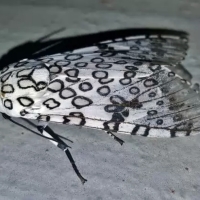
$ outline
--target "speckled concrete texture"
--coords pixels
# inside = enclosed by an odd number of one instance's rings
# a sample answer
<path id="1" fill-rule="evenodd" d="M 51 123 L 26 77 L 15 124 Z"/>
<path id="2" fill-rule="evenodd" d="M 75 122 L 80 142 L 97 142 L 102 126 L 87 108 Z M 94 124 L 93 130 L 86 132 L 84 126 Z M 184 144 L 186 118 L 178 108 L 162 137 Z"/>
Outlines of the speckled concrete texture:
<path id="1" fill-rule="evenodd" d="M 32 134 L 0 117 L 0 200 L 122 200 L 183 200 L 200 200 L 200 135 L 191 137 L 168 139 L 153 139 L 123 135 L 119 136 L 126 142 L 122 147 L 102 131 L 99 131 L 69 126 L 51 124 L 56 132 L 64 135 L 74 141 L 73 147 L 71 151 L 81 172 L 89 180 L 84 186 L 80 183 L 64 153 L 54 146 L 48 141 Z M 45 34 L 62 27 L 66 27 L 65 31 L 56 36 L 73 36 L 87 33 L 124 28 L 148 27 L 165 28 L 170 28 L 187 31 L 190 35 L 190 48 L 184 65 L 192 73 L 194 82 L 200 82 L 200 44 L 199 40 L 200 30 L 200 2 L 196 0 L 176 0 L 172 1 L 162 0 L 151 1 L 147 0 L 84 0 L 50 1 L 28 0 L 0 0 L 0 54 L 3 54 L 13 47 L 28 40 L 37 39 Z"/>

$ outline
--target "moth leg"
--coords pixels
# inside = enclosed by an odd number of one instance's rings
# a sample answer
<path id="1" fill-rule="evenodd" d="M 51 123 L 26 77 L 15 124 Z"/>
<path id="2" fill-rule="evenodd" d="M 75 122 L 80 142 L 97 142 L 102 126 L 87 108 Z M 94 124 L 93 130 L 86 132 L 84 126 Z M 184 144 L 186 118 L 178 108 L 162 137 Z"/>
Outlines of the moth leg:
<path id="1" fill-rule="evenodd" d="M 111 131 L 106 131 L 107 134 L 114 138 L 114 140 L 115 140 L 121 144 L 122 146 L 124 142 L 124 141 L 118 137 L 114 135 Z"/>
<path id="2" fill-rule="evenodd" d="M 87 180 L 80 174 L 80 173 L 71 154 L 68 148 L 70 147 L 64 142 L 64 141 L 60 139 L 58 135 L 54 133 L 54 131 L 47 125 L 48 123 L 44 122 L 46 123 L 41 124 L 40 123 L 37 127 L 41 134 L 48 137 L 53 138 L 55 141 L 50 140 L 52 143 L 65 152 L 75 172 L 81 181 L 83 185 Z"/>

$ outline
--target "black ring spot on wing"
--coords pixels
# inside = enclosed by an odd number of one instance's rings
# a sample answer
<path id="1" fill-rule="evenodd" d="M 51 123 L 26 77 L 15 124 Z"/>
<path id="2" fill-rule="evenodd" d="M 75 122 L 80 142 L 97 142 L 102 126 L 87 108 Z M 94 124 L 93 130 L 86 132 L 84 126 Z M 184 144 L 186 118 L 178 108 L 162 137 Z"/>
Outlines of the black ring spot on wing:
<path id="1" fill-rule="evenodd" d="M 143 64 L 143 62 L 139 61 L 134 62 L 134 65 L 137 66 L 142 66 Z"/>
<path id="2" fill-rule="evenodd" d="M 48 69 L 49 69 L 50 73 L 57 74 L 62 72 L 62 67 L 58 65 L 57 66 L 55 65 L 50 65 Z"/>
<path id="3" fill-rule="evenodd" d="M 144 81 L 144 86 L 147 87 L 151 87 L 157 85 L 158 85 L 158 83 L 155 79 L 151 78 L 147 79 Z"/>
<path id="4" fill-rule="evenodd" d="M 34 70 L 32 68 L 30 69 L 23 69 L 17 72 L 16 76 L 17 78 L 28 77 L 29 75 L 29 77 L 33 74 Z"/>
<path id="5" fill-rule="evenodd" d="M 156 104 L 160 106 L 164 104 L 165 103 L 161 100 L 159 101 L 157 101 Z"/>
<path id="6" fill-rule="evenodd" d="M 82 90 L 80 91 L 86 92 L 92 90 L 93 88 L 92 84 L 89 82 L 82 82 L 84 83 L 80 83 L 79 86 L 79 90 Z"/>
<path id="7" fill-rule="evenodd" d="M 92 72 L 92 74 L 93 78 L 97 79 L 108 78 L 108 72 L 106 71 L 96 71 Z"/>
<path id="8" fill-rule="evenodd" d="M 157 114 L 157 111 L 155 110 L 151 110 L 147 112 L 147 115 L 152 116 Z"/>
<path id="9" fill-rule="evenodd" d="M 168 72 L 168 77 L 174 77 L 175 75 L 175 73 L 171 71 L 172 72 Z"/>
<path id="10" fill-rule="evenodd" d="M 81 119 L 81 121 L 79 125 L 82 126 L 84 126 L 86 122 L 84 115 L 80 112 L 72 112 L 68 114 L 70 115 L 68 116 L 72 117 L 76 117 Z"/>
<path id="11" fill-rule="evenodd" d="M 129 89 L 129 93 L 135 95 L 139 93 L 140 93 L 140 89 L 137 87 L 134 86 Z"/>
<path id="12" fill-rule="evenodd" d="M 75 61 L 80 59 L 84 57 L 80 54 L 70 54 L 65 57 L 66 60 Z"/>
<path id="13" fill-rule="evenodd" d="M 21 106 L 25 107 L 29 107 L 34 104 L 33 98 L 32 100 L 30 97 L 18 97 L 17 100 L 20 104 Z"/>
<path id="14" fill-rule="evenodd" d="M 72 78 L 74 77 L 68 77 L 65 79 L 67 82 L 76 83 L 78 82 L 82 79 L 76 77 Z"/>
<path id="15" fill-rule="evenodd" d="M 6 74 L 1 77 L 1 82 L 3 83 L 7 81 L 10 77 L 12 73 L 13 72 L 10 72 Z"/>
<path id="16" fill-rule="evenodd" d="M 127 64 L 127 61 L 123 60 L 119 60 L 114 63 L 116 64 L 123 64 L 121 65 L 126 64 Z"/>
<path id="17" fill-rule="evenodd" d="M 127 71 L 125 72 L 124 73 L 124 77 L 128 79 L 130 78 L 134 78 L 136 76 L 136 72 L 132 71 Z"/>
<path id="18" fill-rule="evenodd" d="M 115 80 L 113 78 L 109 79 L 111 78 L 104 78 L 106 79 L 103 78 L 98 80 L 99 82 L 99 83 L 103 84 L 107 84 L 113 82 Z"/>
<path id="19" fill-rule="evenodd" d="M 82 68 L 87 66 L 89 64 L 86 62 L 78 62 L 74 64 L 76 68 L 77 67 Z"/>
<path id="20" fill-rule="evenodd" d="M 48 92 L 49 91 L 53 93 L 59 92 L 60 91 L 64 88 L 64 84 L 62 80 L 57 79 L 53 81 L 49 84 L 48 88 Z"/>
<path id="21" fill-rule="evenodd" d="M 156 121 L 157 125 L 162 125 L 163 124 L 163 120 L 161 119 L 159 119 Z"/>
<path id="22" fill-rule="evenodd" d="M 68 77 L 78 77 L 79 71 L 80 70 L 73 68 L 75 69 L 71 69 L 65 70 L 64 74 L 65 73 Z"/>
<path id="23" fill-rule="evenodd" d="M 4 107 L 10 110 L 14 109 L 13 108 L 13 104 L 11 100 L 10 99 L 6 99 L 4 102 Z"/>
<path id="24" fill-rule="evenodd" d="M 9 84 L 4 84 L 1 89 L 1 92 L 4 93 L 14 93 L 14 89 L 13 85 Z"/>
<path id="25" fill-rule="evenodd" d="M 47 100 L 43 102 L 43 106 L 44 105 L 49 109 L 51 110 L 56 108 L 60 106 L 60 102 L 59 102 L 52 98 L 51 98 L 47 99 Z"/>
<path id="26" fill-rule="evenodd" d="M 86 97 L 82 96 L 76 96 L 72 101 L 72 105 L 76 107 L 78 109 L 91 105 L 93 102 L 92 100 Z"/>
<path id="27" fill-rule="evenodd" d="M 153 66 L 149 66 L 149 69 L 153 72 L 161 70 L 161 66 L 159 65 L 151 65 Z"/>
<path id="28" fill-rule="evenodd" d="M 66 67 L 70 65 L 72 63 L 70 61 L 66 60 L 59 60 L 55 62 L 54 65 L 60 67 Z"/>
<path id="29" fill-rule="evenodd" d="M 182 116 L 181 114 L 178 114 L 174 116 L 173 119 L 174 122 L 181 121 L 183 117 Z"/>
<path id="30" fill-rule="evenodd" d="M 94 63 L 100 63 L 104 62 L 104 59 L 100 57 L 98 57 L 91 59 L 91 62 Z"/>
<path id="31" fill-rule="evenodd" d="M 112 64 L 106 63 L 99 63 L 95 65 L 97 69 L 98 68 L 103 69 L 108 69 L 112 67 Z"/>
<path id="32" fill-rule="evenodd" d="M 36 85 L 36 86 L 38 90 L 39 91 L 45 89 L 47 87 L 47 83 L 43 81 L 39 81 Z"/>
<path id="33" fill-rule="evenodd" d="M 155 92 L 151 92 L 147 95 L 151 98 L 152 98 L 156 96 L 156 93 Z"/>
<path id="34" fill-rule="evenodd" d="M 131 78 L 123 78 L 118 81 L 123 85 L 126 85 L 131 84 L 132 81 Z"/>
<path id="35" fill-rule="evenodd" d="M 135 71 L 138 70 L 138 67 L 132 66 L 125 66 L 126 69 Z"/>
<path id="36" fill-rule="evenodd" d="M 126 103 L 125 99 L 121 96 L 117 95 L 114 95 L 110 97 L 110 102 L 114 104 L 122 104 Z"/>
<path id="37" fill-rule="evenodd" d="M 107 96 L 110 92 L 111 91 L 109 87 L 110 86 L 101 86 L 103 87 L 99 87 L 97 90 L 97 93 L 102 96 Z"/>
<path id="38" fill-rule="evenodd" d="M 106 105 L 104 108 L 105 111 L 109 113 L 113 113 L 122 112 L 124 110 L 124 106 L 116 105 Z"/>
<path id="39" fill-rule="evenodd" d="M 71 88 L 65 88 L 59 92 L 59 95 L 61 99 L 66 99 L 74 97 L 77 95 L 75 91 L 76 90 L 74 90 Z"/>

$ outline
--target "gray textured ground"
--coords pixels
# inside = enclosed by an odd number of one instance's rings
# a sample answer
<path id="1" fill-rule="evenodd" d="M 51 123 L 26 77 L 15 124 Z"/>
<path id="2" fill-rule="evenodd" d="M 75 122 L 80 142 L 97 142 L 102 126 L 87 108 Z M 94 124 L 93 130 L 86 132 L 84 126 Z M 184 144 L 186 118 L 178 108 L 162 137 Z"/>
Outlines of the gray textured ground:
<path id="1" fill-rule="evenodd" d="M 170 139 L 153 139 L 123 135 L 120 137 L 127 142 L 122 147 L 101 131 L 92 130 L 69 126 L 54 126 L 56 131 L 69 137 L 74 141 L 72 152 L 81 172 L 89 181 L 82 187 L 64 154 L 47 141 L 33 135 L 1 118 L 0 119 L 0 200 L 81 200 L 108 200 L 112 199 L 135 200 L 156 200 L 175 199 L 200 200 L 200 136 Z M 199 24 L 200 20 L 200 4 L 198 0 L 178 0 L 169 2 L 164 0 L 153 1 L 129 0 L 104 0 L 100 1 L 94 0 L 42 1 L 12 0 L 0 0 L 0 54 L 4 53 L 9 49 L 27 40 L 34 39 L 61 27 L 67 28 L 62 35 L 69 36 L 106 30 L 122 28 L 148 27 L 175 28 L 190 32 L 190 50 L 186 61 L 187 69 L 193 74 L 196 81 L 198 81 L 200 74 L 199 66 L 200 62 L 200 44 L 199 40 L 200 30 Z"/>

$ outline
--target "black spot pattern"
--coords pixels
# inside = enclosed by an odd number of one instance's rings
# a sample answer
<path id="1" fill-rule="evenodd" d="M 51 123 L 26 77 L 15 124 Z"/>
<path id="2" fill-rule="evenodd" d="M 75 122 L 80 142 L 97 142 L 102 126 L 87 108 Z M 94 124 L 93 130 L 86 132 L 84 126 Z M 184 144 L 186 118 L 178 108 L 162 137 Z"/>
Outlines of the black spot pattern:
<path id="1" fill-rule="evenodd" d="M 128 85 L 132 83 L 132 82 L 131 78 L 123 78 L 118 81 L 123 85 Z"/>
<path id="2" fill-rule="evenodd" d="M 66 56 L 65 59 L 68 60 L 73 61 L 80 60 L 83 56 L 80 54 L 70 54 Z"/>
<path id="3" fill-rule="evenodd" d="M 4 107 L 10 110 L 14 109 L 13 108 L 13 104 L 11 100 L 10 99 L 6 99 L 4 102 Z"/>
<path id="4" fill-rule="evenodd" d="M 163 124 L 163 120 L 161 119 L 159 119 L 156 121 L 157 125 L 162 125 Z"/>
<path id="5" fill-rule="evenodd" d="M 138 67 L 132 66 L 125 66 L 126 69 L 135 71 L 138 70 Z"/>
<path id="6" fill-rule="evenodd" d="M 96 71 L 92 72 L 92 74 L 93 78 L 98 79 L 103 79 L 108 78 L 108 72 L 106 71 Z"/>
<path id="7" fill-rule="evenodd" d="M 98 57 L 91 59 L 91 62 L 94 63 L 100 63 L 104 62 L 104 59 L 100 57 Z"/>
<path id="8" fill-rule="evenodd" d="M 29 77 L 33 74 L 34 70 L 32 69 L 23 69 L 19 71 L 18 71 L 16 76 L 19 78 L 28 77 L 29 75 Z"/>
<path id="9" fill-rule="evenodd" d="M 124 77 L 128 79 L 130 78 L 134 78 L 136 76 L 136 72 L 132 71 L 127 71 L 124 73 Z"/>
<path id="10" fill-rule="evenodd" d="M 75 62 L 75 67 L 82 68 L 86 67 L 88 64 L 87 62 L 77 62 L 76 64 Z"/>
<path id="11" fill-rule="evenodd" d="M 147 95 L 151 98 L 152 98 L 156 96 L 156 93 L 155 92 L 151 92 Z"/>
<path id="12" fill-rule="evenodd" d="M 7 81 L 10 77 L 12 73 L 13 72 L 10 72 L 6 74 L 1 77 L 1 82 L 3 83 Z"/>
<path id="13" fill-rule="evenodd" d="M 76 107 L 78 109 L 80 109 L 87 106 L 91 105 L 93 102 L 92 100 L 86 97 L 82 96 L 76 96 L 72 101 L 72 105 Z"/>
<path id="14" fill-rule="evenodd" d="M 80 78 L 76 78 L 75 76 L 75 78 L 71 77 L 67 77 L 65 80 L 68 82 L 75 83 L 79 82 L 81 79 Z"/>
<path id="15" fill-rule="evenodd" d="M 48 87 L 48 91 L 52 92 L 53 93 L 59 92 L 60 91 L 64 88 L 64 84 L 63 81 L 62 81 L 58 79 L 57 79 L 53 81 L 52 81 Z"/>
<path id="16" fill-rule="evenodd" d="M 161 66 L 159 65 L 153 65 L 148 68 L 153 72 L 161 70 Z"/>
<path id="17" fill-rule="evenodd" d="M 79 71 L 78 69 L 67 69 L 69 70 L 65 70 L 65 72 L 64 72 L 67 76 L 71 77 L 75 78 L 73 77 L 78 77 Z"/>
<path id="18" fill-rule="evenodd" d="M 128 63 L 124 60 L 119 60 L 114 63 L 116 64 L 120 64 L 121 65 L 126 64 Z"/>
<path id="19" fill-rule="evenodd" d="M 142 66 L 143 64 L 143 62 L 139 61 L 134 62 L 134 65 L 137 66 Z"/>
<path id="20" fill-rule="evenodd" d="M 58 65 L 50 65 L 49 68 L 50 73 L 54 74 L 58 74 L 62 72 L 62 67 Z"/>
<path id="21" fill-rule="evenodd" d="M 157 101 L 156 104 L 160 106 L 164 104 L 165 103 L 161 100 L 159 101 Z"/>
<path id="22" fill-rule="evenodd" d="M 25 107 L 29 107 L 34 104 L 34 100 L 32 98 L 28 97 L 18 97 L 17 100 L 21 106 Z"/>
<path id="23" fill-rule="evenodd" d="M 155 79 L 151 78 L 147 79 L 144 81 L 144 86 L 146 87 L 150 87 L 158 85 L 158 83 Z"/>
<path id="24" fill-rule="evenodd" d="M 61 99 L 68 99 L 76 96 L 76 94 L 75 90 L 74 90 L 71 88 L 65 88 L 59 92 L 59 95 Z"/>
<path id="25" fill-rule="evenodd" d="M 110 92 L 111 91 L 109 87 L 110 86 L 101 86 L 103 87 L 99 87 L 97 90 L 97 93 L 102 96 L 107 96 Z"/>
<path id="26" fill-rule="evenodd" d="M 112 67 L 112 64 L 105 63 L 102 63 L 94 65 L 96 66 L 96 68 L 104 69 L 108 69 Z"/>
<path id="27" fill-rule="evenodd" d="M 107 84 L 113 82 L 115 80 L 112 78 L 101 78 L 103 79 L 99 79 L 99 83 L 103 84 Z"/>
<path id="28" fill-rule="evenodd" d="M 120 129 L 119 128 L 120 123 L 124 122 L 124 120 L 123 116 L 119 113 L 113 113 L 112 118 L 110 121 L 104 122 L 103 127 L 104 125 L 104 130 L 110 130 L 109 126 L 110 122 L 112 125 L 114 122 L 113 130 L 111 130 L 116 132 Z"/>
<path id="29" fill-rule="evenodd" d="M 92 84 L 89 82 L 82 82 L 84 83 L 80 83 L 79 86 L 79 90 L 82 90 L 80 91 L 86 92 L 92 90 L 93 88 Z"/>
<path id="30" fill-rule="evenodd" d="M 14 93 L 14 89 L 13 85 L 9 84 L 4 84 L 1 89 L 1 92 L 4 93 Z"/>
<path id="31" fill-rule="evenodd" d="M 84 126 L 86 122 L 84 115 L 80 112 L 72 112 L 68 114 L 70 115 L 68 116 L 72 117 L 76 117 L 81 119 L 81 121 L 79 125 L 82 126 Z"/>
<path id="32" fill-rule="evenodd" d="M 137 87 L 134 86 L 129 89 L 129 93 L 135 95 L 139 93 L 140 93 L 140 89 Z"/>
<path id="33" fill-rule="evenodd" d="M 47 100 L 43 102 L 43 106 L 44 105 L 49 109 L 51 110 L 56 108 L 60 106 L 60 102 L 59 102 L 52 98 L 51 98 L 47 99 Z"/>
<path id="34" fill-rule="evenodd" d="M 147 112 L 147 115 L 152 116 L 157 114 L 157 111 L 155 110 L 151 110 Z"/>
<path id="35" fill-rule="evenodd" d="M 70 65 L 72 63 L 70 61 L 66 60 L 59 60 L 55 62 L 54 65 L 58 67 L 60 70 L 60 67 L 66 67 Z"/>

